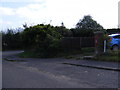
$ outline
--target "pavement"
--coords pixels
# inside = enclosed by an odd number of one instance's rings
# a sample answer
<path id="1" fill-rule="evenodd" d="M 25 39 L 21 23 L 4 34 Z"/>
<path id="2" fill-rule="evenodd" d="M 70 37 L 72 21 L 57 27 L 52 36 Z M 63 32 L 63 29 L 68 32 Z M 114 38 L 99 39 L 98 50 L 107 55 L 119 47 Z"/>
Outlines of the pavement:
<path id="1" fill-rule="evenodd" d="M 88 60 L 76 60 L 78 61 L 73 61 L 67 62 L 64 64 L 72 65 L 85 67 L 94 68 L 107 70 L 120 71 L 120 62 L 108 62 L 102 61 Z"/>

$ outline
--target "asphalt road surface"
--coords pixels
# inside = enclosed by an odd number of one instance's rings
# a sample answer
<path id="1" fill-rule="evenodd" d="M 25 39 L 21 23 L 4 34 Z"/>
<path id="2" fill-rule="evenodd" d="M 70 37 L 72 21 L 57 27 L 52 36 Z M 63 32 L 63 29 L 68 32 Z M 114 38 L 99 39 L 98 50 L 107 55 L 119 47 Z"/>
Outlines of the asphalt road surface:
<path id="1" fill-rule="evenodd" d="M 84 67 L 80 67 L 63 64 L 65 62 L 70 60 L 60 58 L 48 59 L 40 59 L 24 58 L 20 58 L 16 60 L 16 57 L 14 55 L 22 51 L 10 51 L 8 52 L 3 52 L 3 57 L 2 70 L 2 87 L 5 88 L 118 88 L 118 83 L 119 85 L 118 78 L 118 73 L 120 73 L 116 71 L 99 69 Z M 8 58 L 15 59 L 14 61 L 9 61 L 5 58 Z"/>

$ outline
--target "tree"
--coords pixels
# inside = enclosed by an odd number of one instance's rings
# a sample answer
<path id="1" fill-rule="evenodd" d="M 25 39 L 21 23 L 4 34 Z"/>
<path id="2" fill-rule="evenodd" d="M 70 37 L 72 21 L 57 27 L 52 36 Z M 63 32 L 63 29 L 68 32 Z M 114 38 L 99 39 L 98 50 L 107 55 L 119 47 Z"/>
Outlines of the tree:
<path id="1" fill-rule="evenodd" d="M 8 29 L 6 33 L 4 32 L 2 32 L 2 46 L 3 50 L 11 50 L 18 49 L 22 49 L 22 45 L 20 36 L 20 32 L 19 31 L 17 32 L 14 31 L 14 29 Z M 16 30 L 17 30 L 17 29 L 16 28 Z"/>
<path id="2" fill-rule="evenodd" d="M 24 25 L 23 23 L 23 26 L 25 29 L 29 27 L 28 26 L 26 22 Z"/>
<path id="3" fill-rule="evenodd" d="M 92 18 L 90 15 L 86 15 L 88 16 L 84 16 L 84 17 L 82 20 L 78 20 L 80 21 L 76 24 L 76 28 L 79 29 L 89 29 L 98 30 L 102 30 L 104 28 L 94 20 Z"/>
<path id="4" fill-rule="evenodd" d="M 55 47 L 56 49 L 56 45 L 54 44 L 58 43 L 59 39 L 60 41 L 61 36 L 59 32 L 58 33 L 55 27 L 52 27 L 54 26 L 39 24 L 41 25 L 37 24 L 39 25 L 32 26 L 28 28 L 27 28 L 22 32 L 21 36 L 23 41 L 24 47 L 24 48 L 29 50 L 31 49 L 33 50 L 44 49 L 45 52 L 45 50 L 48 51 L 45 49 L 53 48 Z"/>
<path id="5" fill-rule="evenodd" d="M 62 21 L 61 26 L 65 28 L 65 26 L 63 22 Z"/>

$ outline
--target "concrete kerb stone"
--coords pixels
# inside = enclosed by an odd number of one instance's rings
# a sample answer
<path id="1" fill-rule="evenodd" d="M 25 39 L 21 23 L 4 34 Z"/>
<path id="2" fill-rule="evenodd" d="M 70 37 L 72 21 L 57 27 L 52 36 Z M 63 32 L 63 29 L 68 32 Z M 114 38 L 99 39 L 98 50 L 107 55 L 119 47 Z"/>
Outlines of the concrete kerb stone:
<path id="1" fill-rule="evenodd" d="M 104 67 L 100 66 L 96 66 L 83 64 L 79 64 L 67 63 L 62 63 L 64 64 L 76 66 L 86 67 L 99 69 L 109 70 L 116 71 L 120 71 L 120 69 L 119 68 L 107 67 L 102 66 Z"/>

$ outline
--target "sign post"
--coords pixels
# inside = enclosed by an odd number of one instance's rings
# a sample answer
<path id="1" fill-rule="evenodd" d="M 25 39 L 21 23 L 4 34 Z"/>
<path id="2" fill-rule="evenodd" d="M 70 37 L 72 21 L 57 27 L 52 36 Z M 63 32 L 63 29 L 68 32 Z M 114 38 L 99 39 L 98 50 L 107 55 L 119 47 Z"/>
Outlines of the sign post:
<path id="1" fill-rule="evenodd" d="M 106 51 L 106 46 L 107 42 L 108 41 L 104 40 L 104 54 Z"/>

